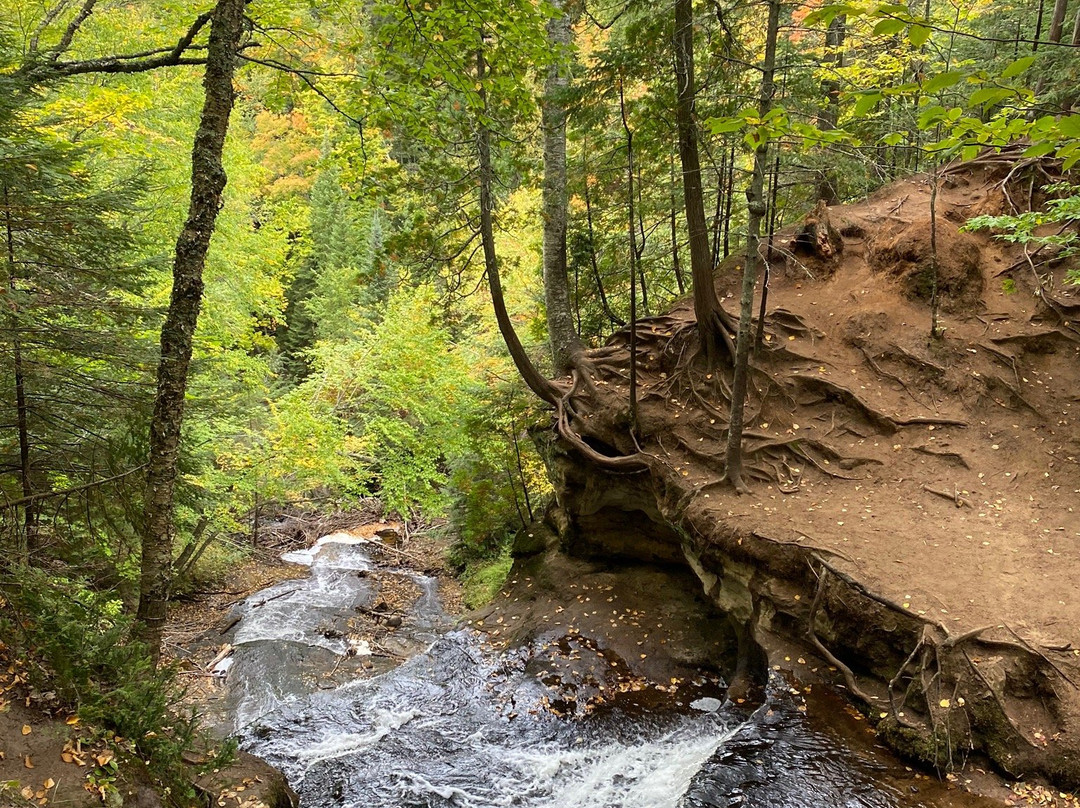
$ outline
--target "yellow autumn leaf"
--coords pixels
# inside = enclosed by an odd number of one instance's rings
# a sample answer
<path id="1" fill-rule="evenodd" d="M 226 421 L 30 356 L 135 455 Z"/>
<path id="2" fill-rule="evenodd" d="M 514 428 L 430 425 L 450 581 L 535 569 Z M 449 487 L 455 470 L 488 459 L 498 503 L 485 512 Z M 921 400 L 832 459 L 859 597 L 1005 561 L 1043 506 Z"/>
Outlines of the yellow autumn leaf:
<path id="1" fill-rule="evenodd" d="M 949 699 L 941 699 L 939 702 L 939 706 L 943 708 L 949 708 L 951 703 Z"/>
<path id="2" fill-rule="evenodd" d="M 29 725 L 23 725 L 21 732 L 24 737 L 32 733 L 32 727 Z"/>
<path id="3" fill-rule="evenodd" d="M 49 790 L 53 789 L 56 785 L 56 781 L 52 778 L 48 778 L 43 784 L 44 788 Z"/>

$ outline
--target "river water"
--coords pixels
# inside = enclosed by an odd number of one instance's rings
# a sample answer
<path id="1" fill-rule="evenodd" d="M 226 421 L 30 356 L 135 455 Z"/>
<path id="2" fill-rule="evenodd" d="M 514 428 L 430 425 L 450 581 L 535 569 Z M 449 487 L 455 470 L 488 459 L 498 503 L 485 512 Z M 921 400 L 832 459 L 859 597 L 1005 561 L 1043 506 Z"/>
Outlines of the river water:
<path id="1" fill-rule="evenodd" d="M 723 691 L 703 677 L 693 699 L 678 709 L 648 710 L 618 700 L 584 716 L 562 717 L 545 708 L 550 688 L 522 650 L 492 648 L 479 633 L 455 627 L 439 604 L 434 580 L 409 571 L 379 570 L 409 580 L 422 593 L 400 627 L 378 647 L 383 657 L 369 657 L 371 646 L 348 640 L 346 622 L 357 610 L 377 606 L 370 572 L 376 567 L 364 543 L 339 535 L 289 559 L 311 565 L 310 578 L 280 583 L 240 603 L 232 658 L 226 665 L 226 704 L 221 730 L 238 736 L 242 747 L 283 770 L 306 808 L 496 808 L 700 808 L 748 806 L 767 808 L 865 807 L 976 804 L 925 779 L 915 781 L 909 771 L 871 747 L 811 725 L 804 698 L 777 677 L 766 704 L 750 714 L 722 702 Z M 386 656 L 410 655 L 405 662 L 387 661 Z"/>

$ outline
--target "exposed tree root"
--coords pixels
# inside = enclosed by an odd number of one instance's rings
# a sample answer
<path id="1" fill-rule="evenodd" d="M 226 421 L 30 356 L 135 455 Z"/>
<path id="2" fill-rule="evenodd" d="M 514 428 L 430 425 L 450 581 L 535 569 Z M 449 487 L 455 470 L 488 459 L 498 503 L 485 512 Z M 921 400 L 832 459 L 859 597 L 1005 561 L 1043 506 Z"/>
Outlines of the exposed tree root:
<path id="1" fill-rule="evenodd" d="M 822 339 L 826 336 L 824 332 L 809 325 L 801 316 L 783 308 L 777 308 L 770 313 L 767 320 L 782 330 L 794 335 L 806 337 L 813 339 Z"/>
<path id="2" fill-rule="evenodd" d="M 928 371 L 935 375 L 940 376 L 945 375 L 946 368 L 916 355 L 895 343 L 891 344 L 888 352 L 882 352 L 882 356 L 895 359 L 906 363 L 918 370 L 924 371 Z"/>
<path id="3" fill-rule="evenodd" d="M 1039 280 L 1037 286 L 1036 293 L 1042 302 L 1056 317 L 1059 325 L 1058 332 L 1064 338 L 1072 342 L 1080 342 L 1080 329 L 1071 324 L 1080 318 L 1080 304 L 1067 303 L 1056 299 L 1050 295 Z"/>
<path id="4" fill-rule="evenodd" d="M 893 418 L 877 410 L 862 400 L 850 389 L 819 376 L 796 373 L 789 377 L 799 386 L 803 389 L 823 395 L 826 400 L 834 400 L 854 410 L 879 429 L 887 434 L 894 434 L 897 430 L 897 425 Z"/>
<path id="5" fill-rule="evenodd" d="M 1040 410 L 1027 400 L 1020 390 L 1015 386 L 998 376 L 986 373 L 983 377 L 988 393 L 990 393 L 995 385 L 1006 391 L 1017 403 L 1041 418 L 1044 417 Z"/>
<path id="6" fill-rule="evenodd" d="M 953 459 L 966 469 L 970 470 L 970 466 L 964 457 L 959 452 L 945 451 L 940 451 L 931 447 L 923 445 L 911 447 L 911 450 L 923 454 L 951 459 Z"/>
<path id="7" fill-rule="evenodd" d="M 556 403 L 557 414 L 556 423 L 558 434 L 586 458 L 603 469 L 621 473 L 638 473 L 650 470 L 651 465 L 649 456 L 639 451 L 632 455 L 612 456 L 602 454 L 586 443 L 584 439 L 574 432 L 570 424 L 570 400 L 581 384 L 581 376 L 576 369 L 573 373 L 574 384 Z"/>
<path id="8" fill-rule="evenodd" d="M 815 594 L 807 620 L 807 628 L 808 638 L 815 647 L 829 663 L 840 671 L 850 692 L 857 698 L 866 704 L 873 707 L 877 701 L 865 693 L 858 685 L 850 668 L 831 653 L 818 637 L 815 628 L 815 620 L 824 594 L 825 578 L 825 570 L 824 568 L 817 574 L 818 582 Z"/>
<path id="9" fill-rule="evenodd" d="M 1049 329 L 1031 333 L 1010 335 L 998 337 L 992 337 L 990 341 L 997 345 L 1018 345 L 1023 351 L 1031 353 L 1051 353 L 1057 348 L 1057 343 L 1061 340 L 1072 342 L 1073 340 L 1059 329 Z M 984 349 L 990 346 L 983 345 Z"/>
<path id="10" fill-rule="evenodd" d="M 905 381 L 897 375 L 891 373 L 881 367 L 875 360 L 870 352 L 864 347 L 860 345 L 860 351 L 873 371 L 883 378 L 888 379 L 900 385 L 901 387 L 914 401 L 919 402 L 918 398 L 913 394 Z"/>

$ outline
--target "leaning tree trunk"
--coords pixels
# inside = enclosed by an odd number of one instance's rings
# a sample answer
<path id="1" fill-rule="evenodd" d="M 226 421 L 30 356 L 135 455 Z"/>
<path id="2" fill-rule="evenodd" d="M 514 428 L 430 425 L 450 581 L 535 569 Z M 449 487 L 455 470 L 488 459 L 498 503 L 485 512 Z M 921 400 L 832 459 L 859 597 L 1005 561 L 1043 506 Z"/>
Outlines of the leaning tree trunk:
<path id="1" fill-rule="evenodd" d="M 558 388 L 538 371 L 520 342 L 506 308 L 495 246 L 493 222 L 493 171 L 491 157 L 491 132 L 481 117 L 477 129 L 477 144 L 479 165 L 480 217 L 481 240 L 490 292 L 498 326 L 515 366 L 528 387 L 540 398 L 550 404 L 554 404 L 561 398 Z M 488 108 L 487 93 L 483 83 L 487 73 L 486 60 L 482 50 L 477 50 L 477 74 L 482 113 L 486 118 Z"/>
<path id="2" fill-rule="evenodd" d="M 674 48 L 677 89 L 676 116 L 680 156 L 683 175 L 683 193 L 688 232 L 694 307 L 697 320 L 702 352 L 708 366 L 715 367 L 728 340 L 722 324 L 722 312 L 715 288 L 709 244 L 709 237 L 704 207 L 697 133 L 694 118 L 695 89 L 693 47 L 693 17 L 691 0 L 675 0 Z"/>
<path id="3" fill-rule="evenodd" d="M 150 431 L 146 510 L 143 528 L 139 606 L 137 615 L 140 637 L 147 642 L 156 661 L 159 654 L 170 588 L 174 531 L 173 504 L 179 447 L 192 346 L 202 299 L 205 261 L 227 179 L 221 159 L 234 101 L 233 77 L 244 26 L 245 0 L 219 0 L 212 14 L 204 80 L 205 99 L 192 153 L 192 187 L 188 217 L 176 243 L 171 300 L 161 334 L 161 354 L 158 367 L 156 396 Z"/>
<path id="4" fill-rule="evenodd" d="M 740 493 L 747 490 L 742 474 L 742 441 L 744 410 L 748 376 L 754 289 L 758 271 L 761 222 L 767 211 L 765 196 L 765 180 L 768 143 L 763 136 L 756 148 L 752 178 L 748 192 L 748 238 L 744 266 L 734 373 L 730 411 L 727 451 L 726 478 Z M 769 0 L 768 24 L 758 116 L 763 120 L 771 109 L 775 87 L 775 58 L 779 13 L 779 0 Z"/>
<path id="5" fill-rule="evenodd" d="M 546 77 L 542 111 L 542 124 L 544 140 L 543 221 L 543 272 L 547 323 L 554 368 L 557 373 L 566 373 L 583 348 L 575 326 L 571 307 L 567 273 L 567 230 L 568 210 L 566 148 L 566 113 L 565 96 L 569 81 L 565 56 L 570 43 L 574 14 L 568 6 L 574 0 L 555 0 L 556 15 L 547 22 L 547 42 L 556 55 Z"/>

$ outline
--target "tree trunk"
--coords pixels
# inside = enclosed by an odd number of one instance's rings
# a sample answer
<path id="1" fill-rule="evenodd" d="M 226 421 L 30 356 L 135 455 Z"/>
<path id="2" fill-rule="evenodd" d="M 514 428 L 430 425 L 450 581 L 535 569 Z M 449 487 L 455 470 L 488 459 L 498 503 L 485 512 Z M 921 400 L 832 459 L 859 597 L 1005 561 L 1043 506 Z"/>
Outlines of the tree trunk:
<path id="1" fill-rule="evenodd" d="M 712 225 L 712 245 L 711 262 L 714 269 L 719 266 L 721 259 L 721 245 L 725 204 L 724 188 L 726 175 L 726 164 L 727 152 L 722 150 L 720 166 L 717 170 L 715 212 Z"/>
<path id="2" fill-rule="evenodd" d="M 8 271 L 8 286 L 10 294 L 10 317 L 12 341 L 13 375 L 16 404 L 16 421 L 19 445 L 21 490 L 25 502 L 23 531 L 17 544 L 16 555 L 19 563 L 28 563 L 33 544 L 38 509 L 33 497 L 33 486 L 31 476 L 29 431 L 28 424 L 28 407 L 25 390 L 25 383 L 17 292 L 18 271 L 15 253 L 14 230 L 12 221 L 10 193 L 6 185 L 3 190 Z"/>
<path id="3" fill-rule="evenodd" d="M 670 211 L 670 223 L 672 262 L 677 287 L 680 296 L 685 294 L 685 286 L 679 252 L 679 238 L 677 222 L 677 207 L 675 185 L 675 171 L 674 154 L 671 158 L 671 188 Z"/>
<path id="4" fill-rule="evenodd" d="M 636 240 L 634 177 L 633 131 L 629 125 L 623 88 L 623 82 L 620 75 L 619 84 L 619 96 L 621 119 L 626 136 L 628 192 L 628 232 L 631 286 L 630 303 L 630 338 L 629 343 L 630 365 L 629 394 L 629 412 L 631 433 L 637 433 L 637 334 L 636 330 L 637 320 L 636 302 L 637 296 L 636 282 L 638 265 L 640 257 Z"/>
<path id="5" fill-rule="evenodd" d="M 693 23 L 692 0 L 675 0 L 675 20 L 673 40 L 677 89 L 676 119 L 683 178 L 684 204 L 687 222 L 695 314 L 697 318 L 701 351 L 709 367 L 716 367 L 726 343 L 721 320 L 722 312 L 715 288 L 712 264 L 710 260 L 709 239 L 704 207 L 696 126 L 694 119 L 695 88 L 693 46 Z"/>
<path id="6" fill-rule="evenodd" d="M 642 313 L 647 317 L 650 313 L 646 274 L 644 268 L 644 256 L 647 244 L 647 235 L 645 230 L 643 214 L 644 206 L 642 199 L 642 188 L 644 184 L 641 179 L 640 169 L 635 167 L 636 175 L 636 210 L 635 219 L 637 223 L 637 230 L 638 236 L 635 249 L 636 263 L 638 271 L 638 280 L 641 290 Z M 634 185 L 632 177 L 630 185 Z"/>
<path id="7" fill-rule="evenodd" d="M 1062 39 L 1064 26 L 1067 10 L 1068 0 L 1056 0 L 1052 14 L 1051 22 L 1049 32 L 1049 41 L 1052 43 L 1060 43 Z"/>
<path id="8" fill-rule="evenodd" d="M 603 311 L 612 324 L 618 327 L 622 327 L 627 323 L 613 312 L 609 303 L 600 273 L 596 256 L 595 235 L 592 213 L 591 198 L 589 187 L 589 175 L 587 158 L 588 146 L 586 141 L 583 151 L 584 189 L 584 198 L 586 210 L 589 246 L 590 262 Z"/>
<path id="9" fill-rule="evenodd" d="M 143 528 L 139 603 L 137 617 L 140 636 L 148 643 L 155 661 L 159 655 L 170 587 L 174 531 L 173 520 L 173 501 L 186 388 L 193 343 L 202 298 L 205 261 L 227 179 L 221 159 L 234 100 L 233 78 L 237 54 L 244 29 L 245 0 L 219 0 L 212 14 L 204 80 L 205 99 L 192 153 L 192 187 L 188 217 L 176 243 L 170 304 L 161 333 L 161 352 L 157 376 L 157 389 L 150 431 L 146 510 Z"/>
<path id="10" fill-rule="evenodd" d="M 1071 41 L 1071 45 L 1074 47 L 1080 47 L 1080 7 L 1078 7 L 1074 22 L 1074 26 Z"/>
<path id="11" fill-rule="evenodd" d="M 547 22 L 547 39 L 555 57 L 546 77 L 542 109 L 542 124 L 544 140 L 543 221 L 543 272 L 548 332 L 555 372 L 560 374 L 569 371 L 575 359 L 583 350 L 574 322 L 568 284 L 567 259 L 567 230 L 568 208 L 566 155 L 566 118 L 565 95 L 569 82 L 565 55 L 570 43 L 574 15 L 567 5 L 574 0 L 555 0 L 556 15 Z"/>
<path id="12" fill-rule="evenodd" d="M 826 76 L 821 85 L 824 98 L 824 103 L 819 116 L 822 130 L 835 130 L 838 122 L 840 93 L 840 81 L 836 70 L 844 65 L 842 50 L 846 32 L 846 15 L 839 15 L 831 21 L 826 33 L 824 64 Z M 817 199 L 825 201 L 827 205 L 836 205 L 839 201 L 836 173 L 834 169 L 826 168 L 820 172 L 817 187 Z M 826 152 L 824 158 L 828 165 L 828 156 Z"/>
<path id="13" fill-rule="evenodd" d="M 729 150 L 727 162 L 727 178 L 725 184 L 725 204 L 722 259 L 726 259 L 730 254 L 730 228 L 734 191 L 734 176 L 735 148 L 733 144 Z"/>
<path id="14" fill-rule="evenodd" d="M 558 388 L 538 371 L 519 340 L 505 305 L 495 245 L 493 222 L 493 171 L 491 159 L 491 137 L 490 130 L 481 118 L 477 128 L 477 145 L 479 166 L 480 216 L 481 238 L 487 278 L 498 327 L 517 370 L 527 385 L 536 395 L 549 404 L 554 404 L 561 398 Z M 483 115 L 487 115 L 488 106 L 486 90 L 483 83 L 487 73 L 486 61 L 482 50 L 478 50 L 476 55 L 479 92 Z"/>
<path id="15" fill-rule="evenodd" d="M 766 252 L 759 307 L 759 313 L 754 342 L 753 353 L 755 357 L 759 356 L 763 347 L 765 325 L 770 287 L 771 268 L 769 263 L 773 255 L 777 217 L 777 207 L 780 165 L 780 152 L 779 148 L 775 150 L 773 168 L 770 183 L 768 210 L 768 234 Z"/>
<path id="16" fill-rule="evenodd" d="M 930 333 L 931 339 L 938 339 L 942 334 L 939 324 L 939 274 L 937 228 L 937 198 L 940 182 L 940 163 L 936 163 L 931 174 L 930 217 L 930 235 L 931 257 L 930 265 L 931 281 L 931 299 L 930 303 L 931 315 L 931 324 Z"/>
<path id="17" fill-rule="evenodd" d="M 742 478 L 742 441 L 744 408 L 747 388 L 754 289 L 758 269 L 761 222 L 767 211 L 765 196 L 765 182 L 768 142 L 763 138 L 755 150 L 754 168 L 748 193 L 748 238 L 744 266 L 736 351 L 728 434 L 726 479 L 741 493 L 748 490 Z M 763 119 L 771 109 L 775 88 L 775 59 L 779 14 L 779 0 L 769 0 L 769 10 L 759 109 L 759 117 Z"/>

